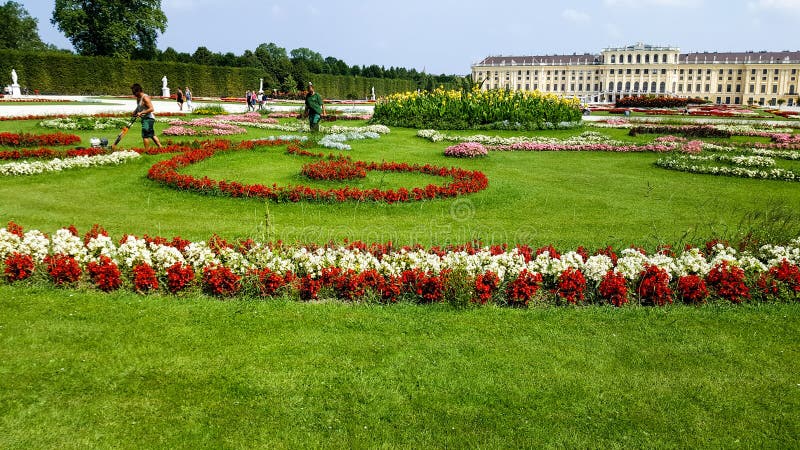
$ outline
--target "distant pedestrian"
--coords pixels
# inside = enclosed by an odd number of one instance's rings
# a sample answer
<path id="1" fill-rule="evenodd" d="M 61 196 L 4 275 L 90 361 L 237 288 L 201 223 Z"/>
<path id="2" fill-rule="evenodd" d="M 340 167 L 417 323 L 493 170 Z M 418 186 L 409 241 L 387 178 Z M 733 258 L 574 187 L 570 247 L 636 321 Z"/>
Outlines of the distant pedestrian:
<path id="1" fill-rule="evenodd" d="M 161 144 L 158 138 L 155 134 L 154 126 L 155 122 L 154 107 L 149 95 L 144 93 L 141 85 L 137 83 L 131 86 L 131 90 L 137 101 L 137 106 L 132 115 L 141 119 L 142 129 L 142 136 L 145 150 L 149 148 L 151 139 L 161 149 Z"/>
<path id="2" fill-rule="evenodd" d="M 192 94 L 188 85 L 185 89 L 185 94 L 187 109 L 190 113 L 193 109 L 192 102 Z"/>
<path id="3" fill-rule="evenodd" d="M 304 114 L 309 118 L 309 125 L 311 132 L 315 133 L 319 132 L 319 124 L 325 113 L 323 100 L 319 93 L 315 92 L 313 84 L 309 81 L 308 86 L 308 91 L 305 97 L 305 105 Z"/>
<path id="4" fill-rule="evenodd" d="M 180 88 L 177 89 L 176 98 L 179 107 L 179 111 L 183 110 L 184 99 L 184 95 Z"/>
<path id="5" fill-rule="evenodd" d="M 246 99 L 247 109 L 248 113 L 251 109 L 252 103 L 252 94 L 250 90 L 247 90 L 246 93 L 245 99 Z"/>

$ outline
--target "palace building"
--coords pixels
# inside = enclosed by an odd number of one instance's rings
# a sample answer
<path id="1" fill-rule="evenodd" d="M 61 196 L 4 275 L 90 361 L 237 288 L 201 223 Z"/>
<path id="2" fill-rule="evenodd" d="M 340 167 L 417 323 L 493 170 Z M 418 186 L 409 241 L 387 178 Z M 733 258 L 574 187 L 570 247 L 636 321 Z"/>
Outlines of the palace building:
<path id="1" fill-rule="evenodd" d="M 718 104 L 798 105 L 798 78 L 800 74 L 800 51 L 723 53 L 717 52 L 681 53 L 679 48 L 638 43 L 632 46 L 603 49 L 600 54 L 527 56 L 490 56 L 472 66 L 472 79 L 484 89 L 536 90 L 561 96 L 578 98 L 583 102 L 614 102 L 621 97 L 655 95 L 660 96 L 699 97 Z"/>

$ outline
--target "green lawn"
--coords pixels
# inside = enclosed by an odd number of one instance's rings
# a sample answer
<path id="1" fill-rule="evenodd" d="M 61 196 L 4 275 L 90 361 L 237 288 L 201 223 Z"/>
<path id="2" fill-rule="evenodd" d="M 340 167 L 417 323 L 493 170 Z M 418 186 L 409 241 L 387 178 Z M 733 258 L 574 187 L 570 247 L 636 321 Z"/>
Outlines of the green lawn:
<path id="1" fill-rule="evenodd" d="M 173 298 L 0 286 L 0 448 L 64 448 L 377 447 L 434 448 L 449 447 L 626 447 L 746 447 L 789 448 L 798 446 L 800 401 L 799 304 L 649 308 L 536 308 L 529 310 L 487 308 L 459 311 L 440 306 L 311 304 L 281 301 L 218 301 L 195 297 Z"/>
<path id="2" fill-rule="evenodd" d="M 526 243 L 537 247 L 551 243 L 563 248 L 640 245 L 652 248 L 661 243 L 698 242 L 712 236 L 735 237 L 769 228 L 771 221 L 763 217 L 777 212 L 788 216 L 781 234 L 791 237 L 800 235 L 800 197 L 797 183 L 696 175 L 655 168 L 656 153 L 635 154 L 562 152 L 492 152 L 488 158 L 460 161 L 442 156 L 446 143 L 432 143 L 415 136 L 415 130 L 396 129 L 379 139 L 351 142 L 353 150 L 346 153 L 356 159 L 371 161 L 404 161 L 482 170 L 489 178 L 489 189 L 457 200 L 441 200 L 389 205 L 381 203 L 310 204 L 265 204 L 262 200 L 213 197 L 167 189 L 146 178 L 148 167 L 167 156 L 148 156 L 122 166 L 69 171 L 47 175 L 0 178 L 0 224 L 12 219 L 27 228 L 38 228 L 48 232 L 73 223 L 82 231 L 97 222 L 117 236 L 126 233 L 177 236 L 200 241 L 215 233 L 227 238 L 264 237 L 264 215 L 268 207 L 277 240 L 306 242 L 351 239 L 429 244 L 458 243 L 479 239 L 487 243 Z M 272 148 L 219 156 L 185 169 L 185 173 L 253 183 L 310 184 L 299 175 L 301 166 L 312 159 L 287 155 L 283 148 Z M 413 187 L 443 180 L 432 176 L 371 173 L 365 187 Z M 38 132 L 46 131 L 29 122 L 0 122 L 0 130 Z M 622 130 L 603 130 L 614 138 L 638 142 L 653 140 L 654 136 L 627 137 Z M 122 146 L 141 146 L 138 125 L 123 139 Z M 102 132 L 79 132 L 85 143 L 92 136 L 115 137 L 116 129 Z M 283 133 L 269 130 L 251 131 L 248 137 Z M 544 132 L 562 137 L 582 130 Z"/>
<path id="3" fill-rule="evenodd" d="M 638 448 L 799 447 L 800 428 L 800 304 L 707 305 L 702 307 L 535 307 L 525 310 L 490 306 L 457 311 L 448 305 L 301 303 L 286 299 L 221 301 L 191 292 L 180 297 L 60 289 L 28 282 L 13 286 L 0 282 L 0 448 L 375 448 L 509 447 Z M 415 130 L 395 129 L 377 140 L 351 142 L 353 159 L 455 165 L 487 173 L 489 189 L 458 199 L 400 204 L 283 204 L 189 193 L 165 188 L 145 178 L 150 165 L 171 155 L 147 156 L 124 165 L 25 177 L 0 177 L 0 226 L 10 220 L 49 233 L 72 223 L 83 233 L 98 222 L 118 238 L 124 233 L 207 240 L 214 232 L 227 239 L 250 237 L 306 242 L 351 239 L 437 244 L 477 239 L 542 246 L 551 243 L 563 249 L 696 242 L 715 236 L 739 238 L 749 233 L 777 243 L 800 235 L 800 184 L 697 175 L 659 169 L 652 164 L 660 155 L 562 152 L 496 153 L 479 160 L 452 160 L 441 155 L 447 145 L 415 138 Z M 222 154 L 183 170 L 187 173 L 247 182 L 312 184 L 299 176 L 300 167 L 311 159 L 286 154 L 282 147 Z M 363 185 L 390 187 L 425 185 L 433 176 L 369 174 Z M 0 132 L 54 132 L 36 127 L 36 121 L 0 121 Z M 628 137 L 623 130 L 602 130 L 615 139 L 643 143 L 655 136 Z M 123 141 L 123 147 L 141 146 L 138 124 Z M 117 130 L 77 133 L 84 139 L 116 136 Z M 565 137 L 584 130 L 525 133 Z M 286 134 L 278 131 L 251 131 L 248 137 Z M 275 233 L 266 237 L 264 222 L 268 212 Z"/>

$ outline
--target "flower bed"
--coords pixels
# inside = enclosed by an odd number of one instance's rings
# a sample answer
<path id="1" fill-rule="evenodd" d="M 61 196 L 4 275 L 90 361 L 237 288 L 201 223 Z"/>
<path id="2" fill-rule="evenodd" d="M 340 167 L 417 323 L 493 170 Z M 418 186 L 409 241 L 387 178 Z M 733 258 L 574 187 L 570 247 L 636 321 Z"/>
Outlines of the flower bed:
<path id="1" fill-rule="evenodd" d="M 716 155 L 703 156 L 695 155 L 672 155 L 658 160 L 654 163 L 662 168 L 700 174 L 720 175 L 760 179 L 768 179 L 786 181 L 800 181 L 800 172 L 793 170 L 773 167 L 775 162 L 771 157 L 759 156 L 738 156 Z M 712 165 L 713 162 L 727 162 L 731 165 Z"/>
<path id="2" fill-rule="evenodd" d="M 657 96 L 646 96 L 644 97 L 623 97 L 616 101 L 615 108 L 648 107 L 664 108 L 667 107 L 684 107 L 690 103 L 699 104 L 708 103 L 708 101 L 700 98 L 671 97 Z"/>
<path id="3" fill-rule="evenodd" d="M 581 121 L 581 113 L 576 99 L 564 99 L 537 91 L 475 90 L 468 92 L 437 89 L 431 92 L 409 92 L 382 97 L 375 105 L 372 122 L 388 125 L 415 128 L 433 127 L 440 129 L 466 129 L 489 125 L 505 121 L 521 124 L 521 128 L 540 129 L 556 126 L 562 123 L 575 123 Z"/>
<path id="4" fill-rule="evenodd" d="M 0 146 L 20 147 L 23 146 L 42 146 L 65 145 L 71 145 L 80 142 L 80 137 L 72 134 L 59 133 L 47 134 L 14 133 L 4 132 L 0 132 Z"/>
<path id="5" fill-rule="evenodd" d="M 139 153 L 132 151 L 121 151 L 108 154 L 104 154 L 92 156 L 79 156 L 62 159 L 57 158 L 49 161 L 18 162 L 5 164 L 0 165 L 0 175 L 33 175 L 48 172 L 60 171 L 75 168 L 84 168 L 108 165 L 117 165 L 140 157 Z"/>
<path id="6" fill-rule="evenodd" d="M 301 172 L 302 175 L 314 180 L 344 181 L 365 178 L 367 173 L 363 165 L 359 162 L 355 163 L 345 158 L 339 158 L 332 160 L 323 160 L 303 165 Z"/>
<path id="7" fill-rule="evenodd" d="M 81 149 L 59 150 L 43 148 L 37 149 L 25 149 L 6 151 L 0 151 L 0 160 L 38 159 L 60 157 L 92 156 L 106 153 L 105 149 L 95 148 Z"/>
<path id="8" fill-rule="evenodd" d="M 219 136 L 244 134 L 248 131 L 245 128 L 218 120 L 207 118 L 198 118 L 190 121 L 176 120 L 170 122 L 170 127 L 162 131 L 162 134 L 168 136 Z"/>
<path id="9" fill-rule="evenodd" d="M 38 126 L 49 128 L 53 128 L 67 130 L 100 130 L 112 128 L 121 128 L 128 125 L 130 118 L 114 117 L 104 117 L 79 116 L 75 117 L 55 118 L 41 121 Z"/>
<path id="10" fill-rule="evenodd" d="M 762 301 L 796 301 L 800 299 L 800 238 L 784 246 L 764 245 L 755 253 L 739 252 L 720 243 L 710 242 L 703 249 L 688 247 L 680 255 L 665 251 L 649 254 L 631 247 L 617 252 L 607 248 L 590 255 L 583 248 L 563 254 L 551 247 L 461 245 L 442 248 L 396 247 L 391 244 L 366 244 L 287 246 L 250 241 L 230 243 L 214 235 L 209 241 L 191 242 L 180 238 L 138 237 L 127 235 L 117 243 L 97 224 L 82 237 L 74 227 L 61 229 L 49 236 L 37 230 L 24 231 L 21 226 L 11 223 L 0 231 L 0 259 L 6 283 L 49 281 L 58 286 L 92 286 L 105 292 L 127 287 L 141 294 L 157 292 L 176 294 L 189 290 L 202 291 L 217 297 L 245 296 L 264 297 L 286 294 L 301 299 L 337 298 L 346 301 L 372 300 L 390 303 L 402 300 L 423 303 L 452 301 L 453 286 L 468 286 L 469 301 L 476 304 L 492 303 L 509 306 L 591 304 L 662 306 L 677 301 L 695 304 L 717 299 L 734 303 Z"/>
<path id="11" fill-rule="evenodd" d="M 447 147 L 444 152 L 444 156 L 463 158 L 468 158 L 483 157 L 488 155 L 488 151 L 486 147 L 479 143 L 475 142 L 466 142 Z"/>
<path id="12" fill-rule="evenodd" d="M 488 180 L 483 173 L 456 168 L 448 168 L 426 165 L 389 162 L 373 163 L 359 162 L 368 171 L 378 171 L 419 173 L 453 179 L 450 183 L 442 185 L 430 184 L 424 187 L 416 187 L 412 189 L 400 188 L 396 190 L 362 189 L 347 187 L 336 189 L 318 189 L 305 186 L 267 186 L 259 184 L 250 185 L 236 182 L 219 181 L 179 174 L 178 170 L 213 156 L 216 152 L 238 150 L 264 144 L 252 141 L 243 142 L 236 148 L 226 141 L 218 141 L 213 145 L 209 145 L 199 149 L 186 148 L 185 152 L 168 160 L 157 163 L 149 169 L 148 178 L 175 188 L 203 193 L 227 195 L 234 197 L 246 197 L 265 198 L 275 201 L 287 201 L 291 202 L 308 201 L 342 202 L 347 201 L 377 201 L 390 203 L 448 198 L 481 191 L 488 186 Z M 314 154 L 302 150 L 293 143 L 287 146 L 288 153 L 323 158 L 324 154 Z M 288 143 L 275 141 L 272 145 L 279 145 Z"/>

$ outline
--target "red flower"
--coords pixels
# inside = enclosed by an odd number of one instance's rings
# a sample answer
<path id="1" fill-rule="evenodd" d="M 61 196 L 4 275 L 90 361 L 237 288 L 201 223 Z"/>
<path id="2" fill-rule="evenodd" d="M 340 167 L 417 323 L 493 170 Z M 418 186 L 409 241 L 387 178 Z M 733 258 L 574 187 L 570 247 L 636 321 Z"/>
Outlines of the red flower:
<path id="1" fill-rule="evenodd" d="M 741 268 L 730 265 L 726 260 L 711 269 L 706 278 L 709 286 L 713 288 L 717 295 L 734 303 L 739 303 L 744 299 L 750 299 L 749 290 L 745 283 L 745 273 Z"/>
<path id="2" fill-rule="evenodd" d="M 73 257 L 61 254 L 45 257 L 45 262 L 47 265 L 47 269 L 52 281 L 58 286 L 77 282 L 81 275 L 81 269 L 78 263 Z"/>
<path id="3" fill-rule="evenodd" d="M 87 269 L 94 284 L 102 291 L 109 292 L 118 289 L 121 285 L 121 273 L 116 263 L 106 256 L 101 256 L 98 261 L 92 261 L 87 265 Z"/>
<path id="4" fill-rule="evenodd" d="M 489 301 L 494 293 L 500 285 L 500 279 L 494 272 L 488 271 L 484 273 L 477 275 L 475 279 L 475 292 L 480 303 L 485 304 Z"/>
<path id="5" fill-rule="evenodd" d="M 28 278 L 33 274 L 35 267 L 34 261 L 31 255 L 14 252 L 6 257 L 4 261 L 4 272 L 9 282 L 13 282 L 23 280 Z"/>
<path id="6" fill-rule="evenodd" d="M 319 292 L 322 286 L 322 280 L 313 278 L 309 275 L 304 275 L 300 280 L 299 295 L 302 300 L 314 300 L 318 298 Z"/>
<path id="7" fill-rule="evenodd" d="M 613 270 L 609 270 L 605 275 L 599 285 L 598 290 L 601 297 L 606 300 L 611 302 L 615 306 L 619 307 L 628 302 L 627 287 L 627 283 L 625 278 L 622 274 L 617 273 Z"/>
<path id="8" fill-rule="evenodd" d="M 267 268 L 265 268 L 254 271 L 257 281 L 257 286 L 261 296 L 274 296 L 280 289 L 286 285 L 286 279 L 279 274 Z"/>
<path id="9" fill-rule="evenodd" d="M 167 288 L 170 293 L 176 293 L 184 289 L 193 281 L 195 275 L 191 266 L 178 262 L 176 262 L 166 270 L 167 278 Z"/>
<path id="10" fill-rule="evenodd" d="M 524 306 L 537 294 L 542 282 L 542 276 L 538 273 L 532 273 L 524 269 L 515 280 L 509 283 L 506 290 L 506 298 L 511 305 L 517 305 Z"/>
<path id="11" fill-rule="evenodd" d="M 677 285 L 678 296 L 686 303 L 692 303 L 696 304 L 703 303 L 709 294 L 704 280 L 700 277 L 696 275 L 687 275 L 679 278 Z"/>
<path id="12" fill-rule="evenodd" d="M 663 306 L 667 303 L 672 303 L 672 291 L 669 287 L 669 274 L 663 269 L 657 266 L 649 265 L 645 269 L 640 275 L 641 279 L 638 287 L 637 292 L 643 304 L 659 306 Z"/>
<path id="13" fill-rule="evenodd" d="M 204 291 L 212 295 L 219 296 L 225 296 L 229 297 L 237 294 L 240 288 L 240 281 L 241 277 L 235 274 L 228 267 L 216 265 L 218 266 L 206 266 L 203 270 L 202 282 Z"/>
<path id="14" fill-rule="evenodd" d="M 557 281 L 557 288 L 556 292 L 558 296 L 566 300 L 568 303 L 575 304 L 579 301 L 583 301 L 586 287 L 586 279 L 580 270 L 570 267 L 561 273 Z"/>
<path id="15" fill-rule="evenodd" d="M 10 233 L 16 235 L 21 238 L 25 237 L 24 236 L 24 228 L 12 221 L 9 221 L 7 225 L 6 230 Z"/>
<path id="16" fill-rule="evenodd" d="M 141 263 L 132 268 L 134 289 L 138 293 L 145 293 L 158 290 L 159 285 L 155 270 L 149 264 Z"/>

